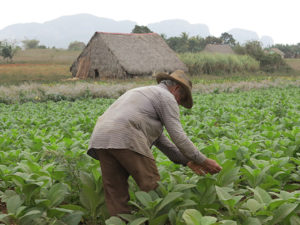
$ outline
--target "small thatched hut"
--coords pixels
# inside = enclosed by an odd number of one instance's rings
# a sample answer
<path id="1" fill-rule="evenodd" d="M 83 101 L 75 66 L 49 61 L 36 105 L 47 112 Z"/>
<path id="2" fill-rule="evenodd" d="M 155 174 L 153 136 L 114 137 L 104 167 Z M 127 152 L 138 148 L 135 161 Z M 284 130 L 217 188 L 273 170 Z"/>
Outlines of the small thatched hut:
<path id="1" fill-rule="evenodd" d="M 269 53 L 274 54 L 275 53 L 280 55 L 282 59 L 283 58 L 285 57 L 284 51 L 283 53 L 280 49 L 276 48 L 271 48 L 269 51 Z"/>
<path id="2" fill-rule="evenodd" d="M 234 54 L 234 52 L 230 46 L 231 45 L 225 44 L 207 44 L 203 51 L 206 52 L 214 53 L 229 54 Z"/>
<path id="3" fill-rule="evenodd" d="M 177 69 L 187 71 L 187 67 L 180 60 L 175 53 L 166 43 L 161 36 L 155 33 L 139 34 L 130 34 L 112 33 L 96 32 L 91 39 L 85 48 L 75 61 L 70 68 L 73 77 L 84 78 L 98 78 L 102 77 L 121 78 L 140 76 L 151 75 L 155 72 L 171 72 Z"/>

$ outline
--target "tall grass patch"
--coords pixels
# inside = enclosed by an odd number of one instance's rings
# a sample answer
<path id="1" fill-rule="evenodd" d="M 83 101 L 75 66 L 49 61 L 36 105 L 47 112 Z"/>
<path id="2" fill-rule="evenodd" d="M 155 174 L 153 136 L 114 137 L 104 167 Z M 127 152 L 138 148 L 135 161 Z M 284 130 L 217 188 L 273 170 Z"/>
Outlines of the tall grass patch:
<path id="1" fill-rule="evenodd" d="M 239 55 L 223 54 L 201 53 L 184 53 L 179 55 L 180 58 L 187 66 L 191 75 L 208 74 L 213 74 L 217 75 L 228 74 L 239 72 L 255 72 L 259 70 L 259 62 L 247 55 L 242 55 L 244 56 Z"/>

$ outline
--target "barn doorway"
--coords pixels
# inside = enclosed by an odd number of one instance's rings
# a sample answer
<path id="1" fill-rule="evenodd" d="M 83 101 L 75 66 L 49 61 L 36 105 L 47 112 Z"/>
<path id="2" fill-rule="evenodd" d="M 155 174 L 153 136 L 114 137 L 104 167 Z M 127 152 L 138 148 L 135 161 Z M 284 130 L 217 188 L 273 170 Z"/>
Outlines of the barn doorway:
<path id="1" fill-rule="evenodd" d="M 95 77 L 96 79 L 100 77 L 98 70 L 99 69 L 95 69 L 94 71 L 95 73 Z"/>

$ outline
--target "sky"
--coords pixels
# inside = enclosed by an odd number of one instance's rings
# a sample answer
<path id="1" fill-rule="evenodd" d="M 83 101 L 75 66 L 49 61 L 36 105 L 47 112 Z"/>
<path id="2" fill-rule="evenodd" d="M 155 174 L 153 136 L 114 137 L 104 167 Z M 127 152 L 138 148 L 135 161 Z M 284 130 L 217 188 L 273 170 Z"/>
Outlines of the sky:
<path id="1" fill-rule="evenodd" d="M 86 13 L 99 17 L 109 18 L 117 21 L 124 20 L 130 20 L 135 22 L 139 25 L 145 25 L 152 23 L 170 19 L 182 19 L 194 24 L 206 24 L 209 28 L 210 34 L 214 36 L 219 37 L 222 33 L 234 28 L 240 28 L 257 32 L 259 37 L 264 36 L 272 36 L 274 43 L 287 44 L 295 44 L 300 43 L 300 0 L 147 0 L 79 0 L 0 0 L 1 13 L 0 14 L 0 30 L 10 25 L 20 23 L 29 23 L 33 22 L 42 23 L 62 16 Z"/>

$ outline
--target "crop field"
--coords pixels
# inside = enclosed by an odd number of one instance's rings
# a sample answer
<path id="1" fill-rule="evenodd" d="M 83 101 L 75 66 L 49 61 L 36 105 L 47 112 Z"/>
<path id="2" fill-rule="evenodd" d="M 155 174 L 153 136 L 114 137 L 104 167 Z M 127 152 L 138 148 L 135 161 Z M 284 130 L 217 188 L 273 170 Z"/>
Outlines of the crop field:
<path id="1" fill-rule="evenodd" d="M 192 110 L 181 109 L 181 121 L 186 132 L 199 150 L 222 165 L 223 169 L 218 175 L 196 176 L 190 169 L 172 163 L 155 147 L 153 151 L 161 177 L 158 189 L 147 193 L 141 192 L 133 179 L 129 179 L 130 191 L 130 203 L 133 211 L 133 215 L 122 215 L 123 219 L 129 221 L 129 225 L 222 225 L 300 225 L 300 97 L 299 60 L 294 58 L 286 61 L 294 69 L 293 73 L 287 74 L 278 73 L 269 74 L 259 71 L 256 63 L 247 58 L 206 58 L 210 62 L 225 62 L 232 67 L 219 67 L 218 63 L 212 64 L 217 72 L 203 74 L 189 55 L 181 55 L 194 66 L 193 87 L 195 104 Z M 99 162 L 87 156 L 86 152 L 90 136 L 98 117 L 124 92 L 135 87 L 154 84 L 154 79 L 150 77 L 127 80 L 108 80 L 70 81 L 71 75 L 69 67 L 80 52 L 54 49 L 35 49 L 17 52 L 12 65 L 0 60 L 0 224 L 19 225 L 35 224 L 48 225 L 125 225 L 123 221 L 115 217 L 109 217 L 105 204 Z M 223 69 L 230 73 L 222 74 Z"/>
<path id="2" fill-rule="evenodd" d="M 130 201 L 133 211 L 133 215 L 121 215 L 132 225 L 147 224 L 156 225 L 285 225 L 300 225 L 300 90 L 299 86 L 280 87 L 255 89 L 247 91 L 201 93 L 194 93 L 195 104 L 191 111 L 181 108 L 181 121 L 185 131 L 201 152 L 216 160 L 224 169 L 217 175 L 196 176 L 190 169 L 172 163 L 157 149 L 153 149 L 161 179 L 158 189 L 149 193 L 141 192 L 133 180 L 129 179 L 130 191 Z M 97 224 L 120 225 L 125 223 L 116 217 L 109 218 L 105 205 L 99 163 L 86 155 L 90 136 L 97 119 L 113 102 L 113 98 L 94 98 L 87 97 L 71 101 L 60 101 L 26 102 L 22 104 L 0 104 L 0 221 L 5 224 L 22 224 L 93 225 Z"/>

